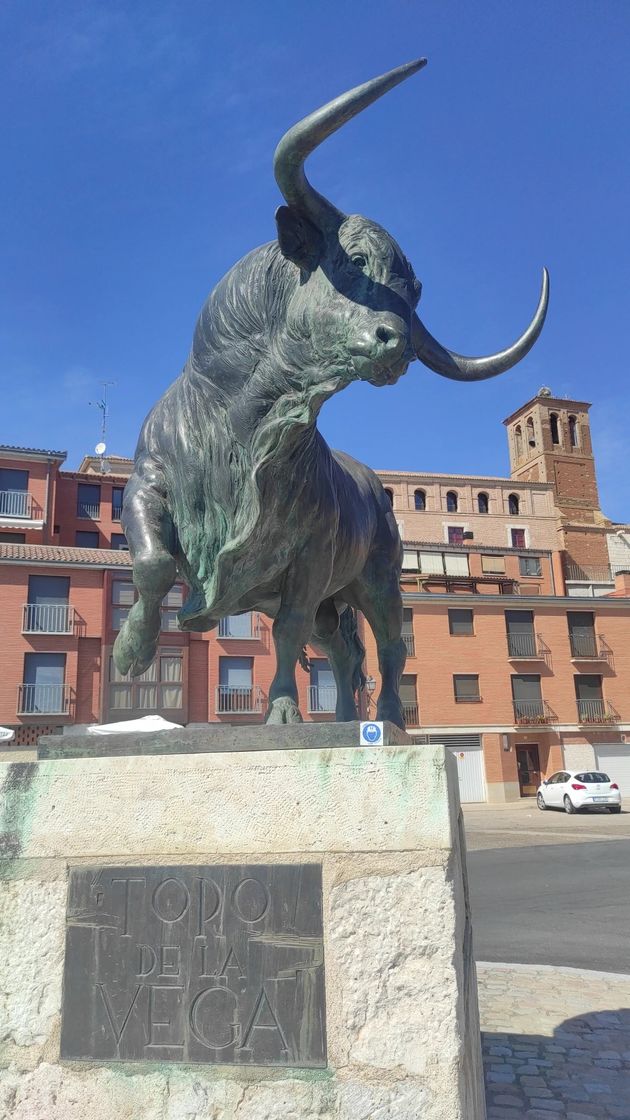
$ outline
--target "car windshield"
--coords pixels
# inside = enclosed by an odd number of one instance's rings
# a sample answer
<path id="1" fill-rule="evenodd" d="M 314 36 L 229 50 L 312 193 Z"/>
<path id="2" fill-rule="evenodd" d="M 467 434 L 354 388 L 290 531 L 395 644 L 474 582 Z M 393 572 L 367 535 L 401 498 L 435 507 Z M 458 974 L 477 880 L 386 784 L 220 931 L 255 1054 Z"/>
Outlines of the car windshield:
<path id="1" fill-rule="evenodd" d="M 610 779 L 607 774 L 599 772 L 584 772 L 586 773 L 577 774 L 576 779 L 586 784 L 594 784 L 609 783 Z"/>

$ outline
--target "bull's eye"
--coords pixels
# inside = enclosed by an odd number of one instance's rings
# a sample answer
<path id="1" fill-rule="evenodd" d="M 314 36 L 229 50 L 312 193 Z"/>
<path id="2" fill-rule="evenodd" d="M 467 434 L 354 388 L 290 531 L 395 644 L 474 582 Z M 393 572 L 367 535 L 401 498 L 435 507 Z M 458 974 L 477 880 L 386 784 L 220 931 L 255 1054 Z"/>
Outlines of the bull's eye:
<path id="1" fill-rule="evenodd" d="M 353 264 L 360 269 L 364 269 L 367 265 L 367 258 L 362 254 L 354 254 L 351 259 Z"/>

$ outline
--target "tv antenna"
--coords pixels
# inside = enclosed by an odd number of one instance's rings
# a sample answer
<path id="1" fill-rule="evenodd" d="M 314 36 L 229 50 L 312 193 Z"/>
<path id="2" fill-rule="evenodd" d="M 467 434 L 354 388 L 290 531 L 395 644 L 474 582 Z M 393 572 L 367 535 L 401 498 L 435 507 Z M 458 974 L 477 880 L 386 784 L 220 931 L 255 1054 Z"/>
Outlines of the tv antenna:
<path id="1" fill-rule="evenodd" d="M 100 410 L 101 414 L 101 438 L 95 447 L 95 454 L 99 457 L 101 473 L 105 474 L 111 472 L 111 466 L 108 460 L 103 457 L 107 448 L 106 441 L 108 414 L 109 410 L 107 396 L 108 388 L 116 386 L 116 381 L 101 381 L 102 395 L 101 400 L 94 402 L 88 402 Z"/>

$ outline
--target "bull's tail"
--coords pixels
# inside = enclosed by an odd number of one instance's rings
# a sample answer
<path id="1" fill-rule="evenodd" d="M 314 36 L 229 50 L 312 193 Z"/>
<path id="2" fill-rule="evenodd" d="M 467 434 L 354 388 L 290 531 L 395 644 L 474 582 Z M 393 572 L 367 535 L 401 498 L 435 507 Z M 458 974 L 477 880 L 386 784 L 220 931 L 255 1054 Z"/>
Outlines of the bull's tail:
<path id="1" fill-rule="evenodd" d="M 357 615 L 352 607 L 346 606 L 340 616 L 340 631 L 345 642 L 352 660 L 352 687 L 354 692 L 363 691 L 367 679 L 363 669 L 363 665 L 366 651 L 359 635 L 357 623 Z"/>

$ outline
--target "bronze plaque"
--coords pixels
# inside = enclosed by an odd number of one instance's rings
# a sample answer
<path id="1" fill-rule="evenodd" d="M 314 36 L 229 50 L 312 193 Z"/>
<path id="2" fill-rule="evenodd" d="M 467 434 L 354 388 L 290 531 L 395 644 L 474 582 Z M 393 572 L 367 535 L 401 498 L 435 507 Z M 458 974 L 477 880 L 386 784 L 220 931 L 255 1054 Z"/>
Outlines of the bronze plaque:
<path id="1" fill-rule="evenodd" d="M 92 867 L 71 868 L 68 900 L 61 1042 L 61 1057 L 68 1060 L 169 1061 L 313 1067 L 326 1066 L 325 1013 L 321 865 Z"/>

